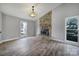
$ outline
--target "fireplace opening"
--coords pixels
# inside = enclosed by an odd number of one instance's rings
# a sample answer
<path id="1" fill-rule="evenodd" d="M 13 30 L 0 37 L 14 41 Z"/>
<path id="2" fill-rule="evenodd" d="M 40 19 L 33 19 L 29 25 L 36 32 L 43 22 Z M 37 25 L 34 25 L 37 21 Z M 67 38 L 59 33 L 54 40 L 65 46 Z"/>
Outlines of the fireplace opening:
<path id="1" fill-rule="evenodd" d="M 44 29 L 41 30 L 41 35 L 44 35 L 49 36 L 49 29 L 44 28 Z"/>

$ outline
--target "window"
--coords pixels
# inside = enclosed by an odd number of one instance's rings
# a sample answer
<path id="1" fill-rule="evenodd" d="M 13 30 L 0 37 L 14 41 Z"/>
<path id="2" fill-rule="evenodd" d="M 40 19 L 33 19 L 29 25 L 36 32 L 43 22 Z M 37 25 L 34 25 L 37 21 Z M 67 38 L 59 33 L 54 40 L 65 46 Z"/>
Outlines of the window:
<path id="1" fill-rule="evenodd" d="M 78 19 L 75 17 L 71 17 L 67 19 L 66 24 L 66 40 L 77 42 L 78 42 Z"/>
<path id="2" fill-rule="evenodd" d="M 27 36 L 27 23 L 28 22 L 22 21 L 20 23 L 20 30 L 21 36 Z"/>

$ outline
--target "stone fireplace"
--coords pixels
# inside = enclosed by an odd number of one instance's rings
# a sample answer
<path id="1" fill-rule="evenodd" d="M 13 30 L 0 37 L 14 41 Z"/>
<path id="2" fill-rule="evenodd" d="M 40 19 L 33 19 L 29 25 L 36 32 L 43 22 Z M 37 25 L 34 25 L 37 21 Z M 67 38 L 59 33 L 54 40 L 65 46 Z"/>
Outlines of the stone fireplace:
<path id="1" fill-rule="evenodd" d="M 49 12 L 40 18 L 40 34 L 43 35 L 47 36 L 51 36 L 51 18 L 52 12 L 51 11 Z"/>

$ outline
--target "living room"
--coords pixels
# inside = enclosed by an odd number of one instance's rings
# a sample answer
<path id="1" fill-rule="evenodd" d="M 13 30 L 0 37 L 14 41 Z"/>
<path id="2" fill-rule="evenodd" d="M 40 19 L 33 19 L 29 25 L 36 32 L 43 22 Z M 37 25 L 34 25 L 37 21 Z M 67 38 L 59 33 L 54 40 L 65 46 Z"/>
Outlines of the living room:
<path id="1" fill-rule="evenodd" d="M 32 56 L 47 56 L 45 55 L 50 56 L 48 55 L 55 56 L 72 55 L 79 55 L 78 50 L 79 52 L 79 37 L 78 39 L 79 35 L 78 33 L 79 31 L 79 20 L 78 22 L 79 18 L 79 3 L 0 3 L 0 53 L 1 51 L 0 55 L 3 56 L 29 56 L 27 55 Z M 74 19 L 77 19 L 77 22 L 76 20 L 74 21 L 70 21 Z M 74 39 L 70 38 L 73 37 Z"/>

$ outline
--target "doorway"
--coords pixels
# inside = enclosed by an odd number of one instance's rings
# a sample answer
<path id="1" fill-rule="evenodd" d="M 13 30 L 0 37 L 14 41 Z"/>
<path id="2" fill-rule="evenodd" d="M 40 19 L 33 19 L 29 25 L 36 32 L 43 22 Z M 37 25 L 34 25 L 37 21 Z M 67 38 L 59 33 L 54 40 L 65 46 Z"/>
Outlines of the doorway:
<path id="1" fill-rule="evenodd" d="M 27 35 L 27 22 L 25 21 L 20 21 L 20 37 L 26 37 Z"/>

